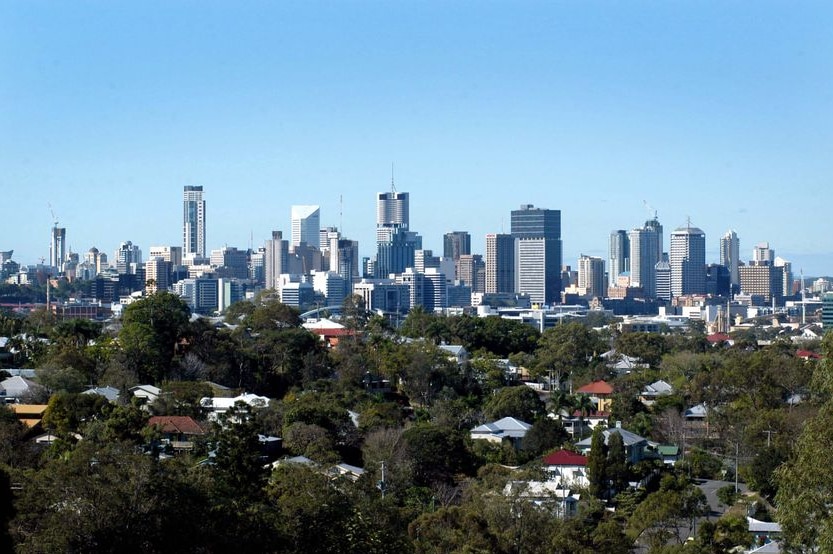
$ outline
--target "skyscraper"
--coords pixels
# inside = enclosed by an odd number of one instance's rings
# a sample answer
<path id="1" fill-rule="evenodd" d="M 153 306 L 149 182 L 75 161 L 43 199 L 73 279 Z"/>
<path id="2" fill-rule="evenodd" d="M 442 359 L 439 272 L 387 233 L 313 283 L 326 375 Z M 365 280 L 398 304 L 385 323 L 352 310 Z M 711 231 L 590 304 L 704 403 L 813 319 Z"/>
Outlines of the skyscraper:
<path id="1" fill-rule="evenodd" d="M 674 297 L 692 294 L 705 294 L 706 290 L 705 234 L 701 229 L 689 226 L 678 228 L 671 233 L 671 244 L 669 261 L 671 268 L 671 292 Z"/>
<path id="2" fill-rule="evenodd" d="M 605 297 L 606 287 L 604 273 L 604 260 L 599 257 L 581 255 L 578 261 L 578 287 L 584 296 L 593 297 Z"/>
<path id="3" fill-rule="evenodd" d="M 285 272 L 288 265 L 288 241 L 282 239 L 282 231 L 272 231 L 272 238 L 265 242 L 265 258 L 264 260 L 265 288 L 280 291 L 280 275 Z"/>
<path id="4" fill-rule="evenodd" d="M 515 289 L 515 265 L 514 238 L 509 234 L 486 234 L 486 250 L 485 269 L 486 275 L 485 290 L 487 294 L 504 293 L 513 293 Z"/>
<path id="5" fill-rule="evenodd" d="M 735 231 L 729 230 L 721 237 L 720 244 L 720 264 L 728 268 L 730 276 L 730 283 L 733 288 L 737 289 L 739 286 L 739 264 L 740 260 L 739 253 L 739 240 Z"/>
<path id="6" fill-rule="evenodd" d="M 422 238 L 416 233 L 408 230 L 409 224 L 409 194 L 405 192 L 397 192 L 392 184 L 392 191 L 385 193 L 377 193 L 377 254 L 374 269 L 375 277 L 386 278 L 391 274 L 402 273 L 407 267 L 413 267 L 415 251 L 422 249 Z"/>
<path id="7" fill-rule="evenodd" d="M 755 245 L 753 249 L 753 259 L 752 261 L 759 265 L 763 265 L 765 264 L 772 265 L 774 261 L 774 250 L 769 248 L 769 242 L 763 242 Z"/>
<path id="8" fill-rule="evenodd" d="M 627 231 L 623 230 L 615 230 L 610 233 L 609 248 L 609 266 L 608 270 L 610 283 L 615 283 L 619 275 L 630 271 L 630 245 Z"/>
<path id="9" fill-rule="evenodd" d="M 655 219 L 650 226 L 648 221 L 644 227 L 631 230 L 628 234 L 630 246 L 630 280 L 631 286 L 642 288 L 645 296 L 651 298 L 656 297 L 656 264 L 662 259 L 661 252 L 661 235 L 657 230 L 662 228 Z"/>
<path id="10" fill-rule="evenodd" d="M 57 225 L 51 229 L 50 254 L 50 266 L 56 268 L 59 273 L 64 272 L 64 264 L 66 256 L 66 229 L 57 227 Z"/>
<path id="11" fill-rule="evenodd" d="M 184 186 L 183 235 L 183 256 L 187 258 L 206 256 L 206 212 L 202 186 Z"/>
<path id="12" fill-rule="evenodd" d="M 531 203 L 511 212 L 511 233 L 515 241 L 515 266 L 516 292 L 529 295 L 532 302 L 542 304 L 552 304 L 560 299 L 561 285 L 562 245 L 561 237 L 560 210 L 535 208 Z"/>
<path id="13" fill-rule="evenodd" d="M 312 247 L 319 248 L 320 244 L 320 210 L 318 205 L 293 205 L 291 208 L 291 234 L 290 247 L 297 247 L 303 242 Z"/>
<path id="14" fill-rule="evenodd" d="M 454 232 L 449 232 L 444 235 L 444 246 L 443 257 L 450 258 L 457 261 L 461 255 L 466 255 L 471 254 L 471 238 L 469 233 L 465 231 L 452 231 Z"/>

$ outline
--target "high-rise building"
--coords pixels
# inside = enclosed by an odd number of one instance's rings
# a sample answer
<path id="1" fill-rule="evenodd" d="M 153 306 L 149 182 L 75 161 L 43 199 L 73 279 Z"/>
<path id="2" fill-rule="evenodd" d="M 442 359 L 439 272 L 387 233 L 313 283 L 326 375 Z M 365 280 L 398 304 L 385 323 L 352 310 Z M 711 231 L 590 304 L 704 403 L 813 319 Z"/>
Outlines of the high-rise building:
<path id="1" fill-rule="evenodd" d="M 64 265 L 66 254 L 66 229 L 57 227 L 57 225 L 51 229 L 50 256 L 50 266 L 56 268 L 59 273 L 64 272 Z"/>
<path id="2" fill-rule="evenodd" d="M 183 237 L 183 256 L 188 257 L 204 257 L 206 253 L 206 210 L 202 186 L 184 186 Z"/>
<path id="3" fill-rule="evenodd" d="M 450 258 L 456 261 L 463 255 L 471 254 L 471 238 L 469 233 L 465 231 L 452 231 L 454 232 L 449 232 L 444 235 L 444 244 L 443 257 Z"/>
<path id="4" fill-rule="evenodd" d="M 486 234 L 485 289 L 486 294 L 505 293 L 515 293 L 515 240 L 511 234 Z"/>
<path id="5" fill-rule="evenodd" d="M 776 267 L 767 262 L 763 261 L 759 263 L 753 261 L 746 265 L 739 267 L 740 287 L 741 292 L 748 295 L 760 297 L 763 302 L 769 304 L 773 299 L 780 299 L 783 295 L 783 267 Z"/>
<path id="6" fill-rule="evenodd" d="M 752 261 L 760 265 L 767 264 L 772 265 L 774 261 L 774 250 L 769 248 L 769 242 L 763 242 L 755 245 L 753 249 L 753 257 Z"/>
<path id="7" fill-rule="evenodd" d="M 282 239 L 282 231 L 272 231 L 272 238 L 265 242 L 264 259 L 264 279 L 266 288 L 280 291 L 280 275 L 285 272 L 288 265 L 288 241 Z"/>
<path id="8" fill-rule="evenodd" d="M 404 272 L 406 268 L 413 268 L 415 252 L 422 249 L 422 239 L 417 233 L 408 231 L 404 228 L 398 228 L 388 238 L 377 243 L 377 256 L 374 268 L 376 277 L 385 278 L 392 274 L 396 274 Z"/>
<path id="9" fill-rule="evenodd" d="M 115 254 L 116 269 L 119 274 L 135 274 L 137 269 L 142 263 L 142 255 L 138 245 L 133 245 L 131 241 L 127 241 L 121 243 Z"/>
<path id="10" fill-rule="evenodd" d="M 320 208 L 316 205 L 293 205 L 291 208 L 291 235 L 290 246 L 295 247 L 299 246 L 302 242 L 307 244 L 308 246 L 318 248 L 320 244 Z"/>
<path id="11" fill-rule="evenodd" d="M 630 247 L 630 282 L 632 287 L 641 287 L 645 297 L 652 298 L 656 297 L 656 264 L 662 260 L 661 253 L 661 236 L 657 231 L 657 225 L 650 226 L 630 230 L 628 236 Z"/>
<path id="12" fill-rule="evenodd" d="M 511 212 L 511 233 L 515 241 L 515 268 L 516 292 L 528 295 L 533 303 L 544 304 L 551 304 L 560 300 L 562 252 L 560 210 L 535 208 L 531 203 Z"/>
<path id="13" fill-rule="evenodd" d="M 210 254 L 210 265 L 217 269 L 216 273 L 218 277 L 226 278 L 247 279 L 249 272 L 249 255 L 248 251 L 226 246 L 221 249 L 212 250 Z"/>
<path id="14" fill-rule="evenodd" d="M 396 228 L 403 227 L 407 229 L 409 225 L 409 193 L 405 192 L 397 192 L 393 186 L 391 192 L 377 193 L 377 229 L 382 228 Z"/>
<path id="15" fill-rule="evenodd" d="M 581 295 L 589 297 L 604 297 L 606 289 L 604 270 L 604 260 L 599 257 L 581 255 L 578 261 L 578 267 L 577 284 Z"/>
<path id="16" fill-rule="evenodd" d="M 739 246 L 739 240 L 735 231 L 729 230 L 721 237 L 720 244 L 720 265 L 724 266 L 729 270 L 731 286 L 738 290 L 739 287 L 739 267 L 740 263 Z"/>
<path id="17" fill-rule="evenodd" d="M 170 246 L 151 246 L 149 249 L 148 258 L 151 259 L 155 257 L 159 257 L 175 266 L 179 266 L 182 265 L 183 253 L 182 247 Z"/>
<path id="18" fill-rule="evenodd" d="M 656 244 L 657 251 L 656 255 L 658 261 L 663 260 L 664 250 L 663 246 L 664 242 L 663 237 L 663 227 L 658 220 L 656 214 L 655 214 L 654 218 L 645 222 L 644 228 L 646 229 L 653 230 L 657 235 L 657 246 Z"/>
<path id="19" fill-rule="evenodd" d="M 655 265 L 655 278 L 656 298 L 668 302 L 672 299 L 672 271 L 670 263 L 664 260 L 662 260 Z"/>
<path id="20" fill-rule="evenodd" d="M 609 246 L 609 265 L 608 270 L 610 283 L 615 283 L 619 275 L 630 271 L 630 245 L 627 231 L 623 230 L 615 230 L 610 233 Z"/>
<path id="21" fill-rule="evenodd" d="M 670 256 L 669 260 L 671 268 L 671 292 L 674 297 L 693 294 L 706 294 L 705 233 L 700 229 L 689 225 L 676 229 L 671 234 Z"/>
<path id="22" fill-rule="evenodd" d="M 793 276 L 791 268 L 792 267 L 791 262 L 780 257 L 776 256 L 772 264 L 777 268 L 781 268 L 782 272 L 781 274 L 782 278 L 781 291 L 784 296 L 791 296 L 792 294 Z"/>
<path id="23" fill-rule="evenodd" d="M 171 285 L 171 263 L 160 257 L 151 257 L 145 264 L 145 276 L 146 284 L 145 288 L 146 292 L 150 294 L 159 291 L 165 291 L 169 289 Z"/>
<path id="24" fill-rule="evenodd" d="M 823 330 L 826 332 L 833 330 L 833 293 L 828 292 L 823 294 L 822 299 L 822 322 Z"/>
<path id="25" fill-rule="evenodd" d="M 485 293 L 485 264 L 481 255 L 463 254 L 458 259 L 456 265 L 456 278 L 463 284 L 471 287 L 472 292 Z"/>

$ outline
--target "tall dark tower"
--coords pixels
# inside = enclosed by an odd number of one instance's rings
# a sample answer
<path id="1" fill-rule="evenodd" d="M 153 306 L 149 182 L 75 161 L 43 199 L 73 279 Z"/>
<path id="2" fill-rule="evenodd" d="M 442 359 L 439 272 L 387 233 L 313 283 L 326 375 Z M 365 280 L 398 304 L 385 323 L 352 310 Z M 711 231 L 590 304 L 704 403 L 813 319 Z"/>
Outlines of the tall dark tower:
<path id="1" fill-rule="evenodd" d="M 511 234 L 515 240 L 516 292 L 529 295 L 532 302 L 539 304 L 552 304 L 560 301 L 561 285 L 562 248 L 560 210 L 536 208 L 530 204 L 511 212 Z"/>

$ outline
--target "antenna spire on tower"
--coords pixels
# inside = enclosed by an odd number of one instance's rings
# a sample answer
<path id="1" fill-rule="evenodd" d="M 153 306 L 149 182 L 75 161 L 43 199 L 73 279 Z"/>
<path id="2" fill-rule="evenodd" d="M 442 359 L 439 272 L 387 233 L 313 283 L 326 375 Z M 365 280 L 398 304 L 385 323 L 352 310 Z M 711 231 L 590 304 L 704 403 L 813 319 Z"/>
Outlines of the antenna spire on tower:
<path id="1" fill-rule="evenodd" d="M 394 182 L 394 164 L 392 161 L 391 166 L 391 189 L 393 193 L 396 193 L 396 190 Z"/>

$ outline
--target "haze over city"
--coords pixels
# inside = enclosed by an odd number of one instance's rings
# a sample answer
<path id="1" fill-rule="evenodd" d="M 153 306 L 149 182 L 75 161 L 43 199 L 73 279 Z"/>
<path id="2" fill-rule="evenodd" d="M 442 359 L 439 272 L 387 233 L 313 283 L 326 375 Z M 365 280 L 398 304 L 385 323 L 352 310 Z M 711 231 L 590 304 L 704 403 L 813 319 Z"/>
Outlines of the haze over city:
<path id="1" fill-rule="evenodd" d="M 369 257 L 375 252 L 375 192 L 390 190 L 392 162 L 397 189 L 411 193 L 411 229 L 423 235 L 425 248 L 441 251 L 443 232 L 463 229 L 471 234 L 473 252 L 483 252 L 485 233 L 509 231 L 509 212 L 525 203 L 562 211 L 563 264 L 574 265 L 580 253 L 606 258 L 610 230 L 639 227 L 656 212 L 667 233 L 690 220 L 706 233 L 707 261 L 716 261 L 719 237 L 730 228 L 738 231 L 742 259 L 750 259 L 753 245 L 765 241 L 806 275 L 833 274 L 830 221 L 822 197 L 830 189 L 831 103 L 831 6 L 818 2 L 737 4 L 559 3 L 484 4 L 252 3 L 243 8 L 229 2 L 60 5 L 34 2 L 0 5 L 0 183 L 6 206 L 0 226 L 0 247 L 25 264 L 48 258 L 53 212 L 76 253 L 94 246 L 110 254 L 127 239 L 145 249 L 154 244 L 181 245 L 182 186 L 205 186 L 208 248 L 262 246 L 274 228 L 289 233 L 290 205 L 320 204 L 322 226 L 338 226 Z"/>

